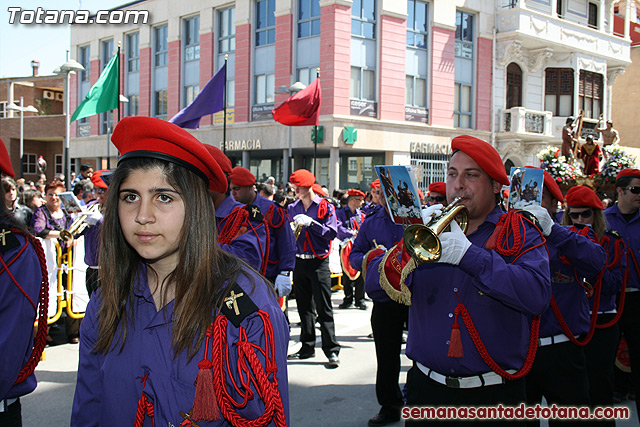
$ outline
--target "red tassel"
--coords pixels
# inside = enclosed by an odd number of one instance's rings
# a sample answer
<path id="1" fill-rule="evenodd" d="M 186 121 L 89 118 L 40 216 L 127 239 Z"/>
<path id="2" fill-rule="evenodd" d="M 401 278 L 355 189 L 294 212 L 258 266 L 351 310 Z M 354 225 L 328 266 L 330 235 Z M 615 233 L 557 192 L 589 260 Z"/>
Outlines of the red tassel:
<path id="1" fill-rule="evenodd" d="M 457 321 L 457 315 L 456 319 L 452 325 L 451 330 L 450 342 L 448 352 L 448 357 L 455 358 L 463 358 L 463 349 L 461 339 L 460 326 Z"/>
<path id="2" fill-rule="evenodd" d="M 191 418 L 196 421 L 216 421 L 220 419 L 220 414 L 215 394 L 213 381 L 212 366 L 211 361 L 204 359 L 198 363 L 199 371 L 196 380 L 196 390 L 192 410 L 192 414 Z"/>

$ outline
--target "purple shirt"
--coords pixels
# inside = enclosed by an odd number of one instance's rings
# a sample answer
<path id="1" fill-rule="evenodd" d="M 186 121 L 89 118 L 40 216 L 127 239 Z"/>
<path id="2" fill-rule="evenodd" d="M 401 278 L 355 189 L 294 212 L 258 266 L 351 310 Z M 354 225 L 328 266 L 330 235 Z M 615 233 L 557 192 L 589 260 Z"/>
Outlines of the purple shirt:
<path id="1" fill-rule="evenodd" d="M 600 313 L 611 311 L 617 308 L 617 296 L 621 289 L 623 277 L 627 267 L 627 260 L 623 248 L 620 258 L 617 263 L 614 263 L 615 259 L 615 245 L 619 240 L 623 245 L 625 240 L 608 230 L 604 233 L 609 239 L 607 251 L 608 255 L 607 263 L 608 269 L 606 267 L 602 280 L 600 301 L 598 311 Z M 593 308 L 593 297 L 589 299 L 591 308 Z"/>
<path id="2" fill-rule="evenodd" d="M 146 268 L 142 267 L 137 276 L 132 297 L 135 310 L 127 331 L 127 340 L 121 352 L 118 348 L 104 355 L 93 353 L 92 349 L 98 337 L 98 312 L 101 302 L 100 289 L 90 301 L 81 328 L 81 336 L 78 375 L 70 426 L 133 425 L 135 419 L 137 403 L 143 391 L 154 405 L 155 426 L 179 425 L 184 420 L 180 415 L 180 410 L 187 414 L 192 406 L 196 387 L 194 383 L 198 372 L 198 362 L 203 359 L 204 344 L 191 361 L 183 351 L 174 361 L 171 335 L 174 300 L 157 312 L 147 281 Z M 273 295 L 269 285 L 255 273 L 245 270 L 250 279 L 240 274 L 238 283 L 259 309 L 267 313 L 273 327 L 278 386 L 286 417 L 289 422 L 288 397 L 287 354 L 289 335 L 287 322 Z M 264 348 L 265 340 L 263 322 L 257 313 L 252 313 L 241 322 L 250 343 Z M 227 344 L 231 360 L 230 370 L 237 383 L 237 351 L 234 344 L 238 341 L 239 330 L 229 321 L 227 329 Z M 254 398 L 238 413 L 245 418 L 254 419 L 263 413 L 264 407 L 259 395 L 254 388 Z M 227 390 L 234 399 L 239 400 L 227 372 Z M 228 425 L 225 419 L 215 422 L 197 422 L 201 426 Z M 255 350 L 263 368 L 265 364 L 263 354 Z M 138 377 L 147 377 L 146 386 Z M 127 313 L 131 313 L 130 302 L 125 309 Z M 150 419 L 146 417 L 145 425 L 151 425 Z"/>
<path id="3" fill-rule="evenodd" d="M 100 234 L 104 219 L 100 218 L 96 224 L 92 226 L 88 226 L 83 233 L 84 237 L 85 253 L 84 261 L 87 266 L 98 266 L 99 262 L 99 255 L 101 240 Z M 89 207 L 98 202 L 96 201 L 89 203 Z"/>
<path id="4" fill-rule="evenodd" d="M 576 335 L 588 333 L 590 328 L 590 309 L 585 289 L 578 281 L 586 278 L 589 283 L 595 286 L 597 274 L 605 267 L 606 254 L 602 246 L 588 238 L 570 230 L 568 226 L 554 224 L 551 232 L 547 239 L 547 245 L 549 252 L 552 292 L 564 319 L 572 333 Z M 541 338 L 564 334 L 551 306 L 541 316 L 540 333 Z M 570 264 L 564 263 L 559 256 L 564 257 Z M 595 233 L 589 229 L 590 236 L 595 238 Z"/>
<path id="5" fill-rule="evenodd" d="M 354 228 L 353 220 L 355 221 L 360 225 L 363 221 L 363 214 L 359 208 L 353 213 L 348 206 L 336 210 L 337 226 L 337 238 L 343 241 L 352 237 L 356 234 L 357 228 Z"/>
<path id="6" fill-rule="evenodd" d="M 305 214 L 312 218 L 314 222 L 310 227 L 303 227 L 297 241 L 297 254 L 316 255 L 323 258 L 329 255 L 332 240 L 337 236 L 337 222 L 335 208 L 330 203 L 315 194 L 313 201 L 307 210 L 299 199 L 288 206 L 289 217 L 293 219 L 297 214 Z M 318 212 L 321 202 L 326 205 L 326 213 L 323 218 L 318 218 Z"/>
<path id="7" fill-rule="evenodd" d="M 27 379 L 19 384 L 14 385 L 20 371 L 27 362 L 31 353 L 33 344 L 33 326 L 37 315 L 32 305 L 15 284 L 7 272 L 3 271 L 0 275 L 0 322 L 2 329 L 0 336 L 0 400 L 20 397 L 33 391 L 36 387 L 37 382 L 33 373 Z M 34 248 L 30 243 L 23 253 L 9 266 L 9 270 L 18 283 L 37 306 L 38 302 L 42 276 L 39 260 Z M 3 253 L 0 248 L 0 254 L 7 265 L 14 259 L 25 244 L 26 238 L 22 235 L 12 232 L 5 236 L 5 243 L 7 247 L 17 245 Z M 5 227 L 0 225 L 0 231 Z"/>
<path id="8" fill-rule="evenodd" d="M 457 376 L 467 376 L 487 372 L 491 370 L 480 357 L 460 315 L 459 320 L 464 357 L 460 358 L 447 357 L 454 310 L 460 301 L 465 305 L 485 346 L 492 357 L 503 369 L 520 369 L 524 363 L 529 343 L 531 317 L 545 311 L 550 301 L 551 291 L 549 280 L 549 260 L 539 232 L 525 220 L 520 230 L 523 237 L 522 248 L 517 258 L 502 256 L 495 251 L 486 249 L 485 244 L 494 231 L 503 212 L 497 206 L 479 227 L 467 237 L 472 244 L 466 252 L 458 266 L 448 264 L 426 263 L 417 268 L 407 279 L 406 283 L 412 293 L 411 304 L 409 308 L 409 330 L 406 353 L 409 358 L 444 375 Z M 365 281 L 367 292 L 376 300 L 383 300 L 387 294 L 380 288 L 378 266 L 383 257 L 379 255 L 370 263 Z"/>
<path id="9" fill-rule="evenodd" d="M 262 215 L 267 215 L 272 206 L 273 216 L 268 220 L 269 228 L 269 256 L 265 277 L 273 277 L 283 271 L 292 271 L 295 266 L 295 257 L 296 251 L 295 238 L 290 223 L 290 218 L 286 209 L 282 208 L 278 204 L 257 194 L 253 203 L 260 208 Z M 273 225 L 279 225 L 275 228 Z"/>
<path id="10" fill-rule="evenodd" d="M 63 229 L 67 229 L 69 225 L 73 222 L 72 218 L 63 210 L 64 216 L 60 218 L 53 218 L 47 209 L 46 205 L 42 205 L 34 211 L 31 222 L 31 226 L 38 237 L 45 238 L 49 232 L 55 230 L 59 231 Z"/>
<path id="11" fill-rule="evenodd" d="M 609 228 L 614 230 L 621 234 L 627 247 L 627 251 L 633 254 L 636 261 L 640 262 L 640 209 L 628 223 L 620 212 L 617 203 L 615 205 L 605 210 L 605 215 Z M 640 290 L 640 278 L 638 275 L 638 265 L 634 265 L 634 261 L 629 257 L 627 261 L 630 274 L 627 284 L 627 289 L 633 289 Z"/>

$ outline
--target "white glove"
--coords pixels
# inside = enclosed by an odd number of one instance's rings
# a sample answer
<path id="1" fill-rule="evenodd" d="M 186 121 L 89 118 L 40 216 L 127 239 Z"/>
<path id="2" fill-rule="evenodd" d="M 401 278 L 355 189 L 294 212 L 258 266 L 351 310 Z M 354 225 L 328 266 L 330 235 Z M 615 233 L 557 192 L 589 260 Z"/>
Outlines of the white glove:
<path id="1" fill-rule="evenodd" d="M 454 265 L 458 265 L 466 252 L 471 245 L 471 243 L 466 236 L 456 221 L 451 221 L 450 225 L 451 231 L 441 233 L 439 237 L 442 246 L 441 255 L 437 262 L 440 263 L 445 263 Z"/>
<path id="2" fill-rule="evenodd" d="M 443 205 L 441 204 L 435 204 L 421 210 L 421 214 L 422 216 L 423 222 L 425 225 L 430 221 L 433 216 L 437 216 L 441 215 L 443 207 Z"/>
<path id="3" fill-rule="evenodd" d="M 93 226 L 97 224 L 99 220 L 103 218 L 103 215 L 99 212 L 93 212 L 89 214 L 88 214 L 84 221 L 84 222 L 90 226 Z"/>
<path id="4" fill-rule="evenodd" d="M 551 217 L 546 209 L 541 206 L 537 205 L 531 205 L 523 208 L 523 210 L 529 212 L 535 216 L 540 224 L 541 229 L 544 236 L 550 236 L 554 223 Z"/>
<path id="5" fill-rule="evenodd" d="M 291 272 L 286 275 L 280 274 L 279 273 L 275 280 L 275 288 L 279 296 L 282 297 L 289 295 L 292 289 Z"/>
<path id="6" fill-rule="evenodd" d="M 298 224 L 309 227 L 313 223 L 313 219 L 307 215 L 303 214 L 299 214 L 293 217 L 295 223 Z"/>

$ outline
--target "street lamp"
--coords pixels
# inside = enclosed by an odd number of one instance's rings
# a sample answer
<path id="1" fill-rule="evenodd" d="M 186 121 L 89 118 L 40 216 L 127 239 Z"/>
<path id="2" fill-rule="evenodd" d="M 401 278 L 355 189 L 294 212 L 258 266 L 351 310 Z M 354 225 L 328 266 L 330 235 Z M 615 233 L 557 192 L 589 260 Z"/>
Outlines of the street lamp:
<path id="1" fill-rule="evenodd" d="M 65 106 L 65 144 L 63 148 L 64 166 L 65 179 L 69 186 L 70 174 L 70 161 L 69 157 L 70 139 L 70 74 L 79 71 L 84 71 L 85 69 L 82 65 L 73 59 L 69 59 L 64 64 L 59 67 L 59 70 L 53 71 L 59 74 L 64 74 L 65 80 L 65 98 L 64 102 Z"/>
<path id="2" fill-rule="evenodd" d="M 283 184 L 286 188 L 286 183 L 290 174 L 290 168 L 292 160 L 292 128 L 293 127 L 289 126 L 288 157 L 287 155 L 287 151 L 283 149 Z M 284 85 L 277 89 L 274 93 L 281 94 L 288 94 L 291 96 L 296 93 L 306 88 L 306 85 L 298 81 L 289 87 L 288 88 Z"/>
<path id="3" fill-rule="evenodd" d="M 24 112 L 31 112 L 36 113 L 39 111 L 31 105 L 24 107 L 24 97 L 20 97 L 20 106 L 15 105 L 13 102 L 7 106 L 8 110 L 20 111 L 20 144 L 19 148 L 20 168 L 20 178 L 24 177 Z"/>

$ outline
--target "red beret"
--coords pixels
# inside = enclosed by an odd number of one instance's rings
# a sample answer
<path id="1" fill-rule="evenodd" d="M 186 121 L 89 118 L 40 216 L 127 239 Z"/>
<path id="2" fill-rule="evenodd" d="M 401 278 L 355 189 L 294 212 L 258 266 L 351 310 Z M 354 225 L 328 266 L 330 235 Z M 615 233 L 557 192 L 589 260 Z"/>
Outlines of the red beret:
<path id="1" fill-rule="evenodd" d="M 254 175 L 247 169 L 239 166 L 233 168 L 229 177 L 232 184 L 240 186 L 251 186 L 255 184 L 256 180 Z"/>
<path id="2" fill-rule="evenodd" d="M 174 163 L 188 169 L 208 182 L 209 188 L 215 191 L 225 192 L 227 185 L 226 179 L 220 167 L 206 149 L 203 144 L 187 131 L 167 121 L 155 118 L 139 116 L 141 117 L 124 117 L 117 125 L 110 139 L 122 154 L 119 162 L 131 158 L 147 157 L 160 159 Z"/>
<path id="3" fill-rule="evenodd" d="M 371 183 L 370 186 L 373 189 L 380 187 L 380 181 L 381 180 L 377 179 Z"/>
<path id="4" fill-rule="evenodd" d="M 297 186 L 304 187 L 311 187 L 315 182 L 315 176 L 309 171 L 305 169 L 299 169 L 292 173 L 289 180 L 293 184 Z"/>
<path id="5" fill-rule="evenodd" d="M 91 177 L 91 181 L 94 186 L 95 187 L 104 189 L 108 189 L 109 182 L 107 176 L 111 174 L 111 170 L 98 170 L 93 173 Z"/>
<path id="6" fill-rule="evenodd" d="M 325 194 L 323 188 L 319 184 L 315 183 L 311 186 L 313 192 L 319 195 L 324 197 Z"/>
<path id="7" fill-rule="evenodd" d="M 232 165 L 230 160 L 222 150 L 217 147 L 208 144 L 204 144 L 205 147 L 218 164 L 222 170 L 226 175 L 230 175 L 232 171 Z"/>
<path id="8" fill-rule="evenodd" d="M 554 199 L 558 201 L 563 201 L 564 197 L 560 189 L 555 180 L 550 173 L 543 169 L 544 175 L 544 187 L 548 189 Z M 540 169 L 533 166 L 525 166 L 525 168 L 532 169 Z"/>
<path id="9" fill-rule="evenodd" d="M 437 192 L 444 195 L 446 194 L 446 183 L 442 182 L 435 182 L 430 184 L 428 188 L 429 192 Z"/>
<path id="10" fill-rule="evenodd" d="M 471 157 L 491 178 L 503 185 L 509 185 L 509 181 L 505 167 L 496 149 L 486 142 L 480 139 L 467 135 L 462 135 L 457 137 L 453 138 L 451 145 L 452 151 L 460 150 Z"/>
<path id="11" fill-rule="evenodd" d="M 358 189 L 349 189 L 346 193 L 350 196 L 354 196 L 365 197 L 365 193 Z"/>
<path id="12" fill-rule="evenodd" d="M 13 171 L 10 159 L 6 148 L 2 140 L 0 138 L 0 171 L 6 175 L 13 177 L 15 176 L 15 172 Z"/>
<path id="13" fill-rule="evenodd" d="M 418 189 L 418 195 L 420 199 L 420 200 L 424 199 L 424 194 L 421 189 Z"/>
<path id="14" fill-rule="evenodd" d="M 586 186 L 574 186 L 567 191 L 566 196 L 566 201 L 569 206 L 576 207 L 589 207 L 598 209 L 603 210 L 604 208 L 601 201 L 597 196 L 593 190 Z"/>
<path id="15" fill-rule="evenodd" d="M 640 169 L 628 168 L 627 168 L 620 171 L 617 176 L 616 179 L 627 176 L 638 178 L 640 178 Z"/>

